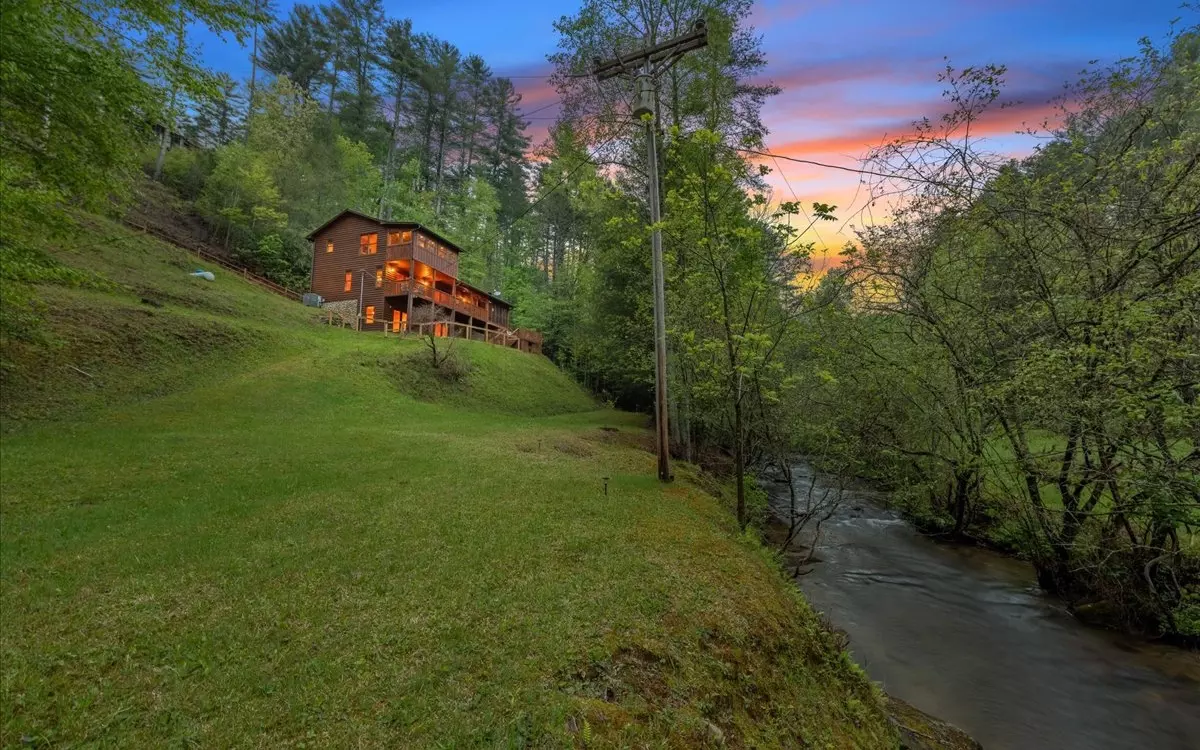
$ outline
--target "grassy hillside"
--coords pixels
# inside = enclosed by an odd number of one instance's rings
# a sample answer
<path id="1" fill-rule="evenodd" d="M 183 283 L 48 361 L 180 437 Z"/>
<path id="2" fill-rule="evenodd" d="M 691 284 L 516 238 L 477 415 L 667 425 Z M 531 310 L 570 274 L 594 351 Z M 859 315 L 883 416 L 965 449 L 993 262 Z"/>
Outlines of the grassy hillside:
<path id="1" fill-rule="evenodd" d="M 40 272 L 50 283 L 36 284 L 30 306 L 42 320 L 29 337 L 5 337 L 0 355 L 3 390 L 0 412 L 4 430 L 16 429 L 27 420 L 66 420 L 116 404 L 157 396 L 267 361 L 285 350 L 299 351 L 294 336 L 297 326 L 308 329 L 315 312 L 261 290 L 183 251 L 104 219 L 85 218 L 74 245 L 48 248 L 52 259 L 75 274 L 63 283 L 60 274 Z M 214 270 L 218 281 L 210 282 L 189 275 L 200 267 Z M 13 291 L 16 283 L 5 277 L 6 295 Z"/>
<path id="2" fill-rule="evenodd" d="M 599 409 L 546 360 L 481 344 L 461 344 L 476 368 L 463 384 L 445 385 L 420 369 L 420 343 L 321 328 L 304 309 L 221 274 L 213 285 L 186 277 L 196 260 L 102 222 L 107 241 L 57 257 L 100 273 L 119 285 L 106 290 L 41 287 L 48 337 L 8 344 L 0 484 L 0 744 L 167 746 L 425 747 L 714 746 L 873 748 L 896 744 L 877 695 L 754 540 L 737 534 L 726 507 L 685 479 L 666 489 L 656 482 L 641 417 Z"/>

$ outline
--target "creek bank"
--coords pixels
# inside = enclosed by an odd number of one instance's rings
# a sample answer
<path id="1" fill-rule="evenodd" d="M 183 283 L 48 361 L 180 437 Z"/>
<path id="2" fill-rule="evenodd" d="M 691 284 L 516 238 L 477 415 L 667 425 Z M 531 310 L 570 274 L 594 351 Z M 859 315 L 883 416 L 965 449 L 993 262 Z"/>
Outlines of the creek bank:
<path id="1" fill-rule="evenodd" d="M 1040 590 L 1027 563 L 972 545 L 938 543 L 919 533 L 896 511 L 885 507 L 886 497 L 865 483 L 848 486 L 841 508 L 824 524 L 816 561 L 801 566 L 795 582 L 831 626 L 845 633 L 854 659 L 891 696 L 956 725 L 989 750 L 1041 747 L 1123 750 L 1132 746 L 1188 750 L 1200 746 L 1200 655 L 1086 627 L 1070 615 L 1063 603 Z M 786 485 L 770 486 L 773 507 L 786 513 L 789 500 Z M 784 554 L 783 566 L 791 573 L 808 555 L 799 545 Z M 813 478 L 805 465 L 795 471 L 805 489 Z M 777 527 L 769 537 L 787 532 Z M 915 731 L 937 736 L 917 726 Z"/>
<path id="2" fill-rule="evenodd" d="M 886 706 L 889 718 L 900 734 L 901 742 L 901 750 L 982 750 L 982 745 L 956 726 L 930 715 L 899 699 L 888 695 Z"/>

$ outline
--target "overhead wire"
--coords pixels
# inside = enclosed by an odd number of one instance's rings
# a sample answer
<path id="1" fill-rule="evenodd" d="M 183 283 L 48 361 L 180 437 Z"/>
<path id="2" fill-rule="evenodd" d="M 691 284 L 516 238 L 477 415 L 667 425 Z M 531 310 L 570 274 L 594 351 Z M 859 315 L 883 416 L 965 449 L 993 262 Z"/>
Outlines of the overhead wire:
<path id="1" fill-rule="evenodd" d="M 798 207 L 800 208 L 809 224 L 809 228 L 813 230 L 822 246 L 828 251 L 828 246 L 823 239 L 816 225 L 816 220 L 812 219 L 807 210 L 799 199 L 797 194 L 775 156 L 772 154 L 771 156 L 779 172 Z"/>

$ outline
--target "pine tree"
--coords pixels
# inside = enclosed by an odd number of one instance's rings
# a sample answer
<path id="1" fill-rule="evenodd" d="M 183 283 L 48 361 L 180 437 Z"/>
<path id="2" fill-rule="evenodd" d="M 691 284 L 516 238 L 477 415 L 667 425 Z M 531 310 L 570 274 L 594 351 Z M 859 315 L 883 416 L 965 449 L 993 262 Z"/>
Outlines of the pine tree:
<path id="1" fill-rule="evenodd" d="M 237 137 L 241 123 L 239 114 L 242 110 L 244 99 L 238 91 L 238 85 L 227 73 L 219 73 L 215 79 L 213 92 L 203 97 L 198 104 L 190 137 L 201 146 L 212 148 L 228 143 Z"/>
<path id="2" fill-rule="evenodd" d="M 438 98 L 437 117 L 437 144 L 434 168 L 435 213 L 440 214 L 442 205 L 442 184 L 448 147 L 449 126 L 458 107 L 458 83 L 460 67 L 460 51 L 450 43 L 438 41 L 431 49 L 431 53 L 429 73 Z"/>
<path id="3" fill-rule="evenodd" d="M 252 22 L 251 49 L 251 75 L 248 87 L 248 100 L 251 111 L 255 105 L 255 97 L 257 85 L 257 74 L 258 68 L 261 63 L 259 56 L 260 42 L 260 30 L 264 21 L 273 18 L 277 10 L 272 0 L 252 0 L 253 13 Z"/>
<path id="4" fill-rule="evenodd" d="M 322 16 L 313 6 L 301 4 L 294 6 L 287 20 L 266 30 L 261 45 L 260 62 L 264 68 L 273 74 L 286 76 L 308 96 L 315 95 L 315 88 L 330 61 L 331 50 L 322 37 Z"/>
<path id="5" fill-rule="evenodd" d="M 346 135 L 371 147 L 380 145 L 380 109 L 381 99 L 376 84 L 380 69 L 380 53 L 386 28 L 382 0 L 338 0 L 339 14 L 343 20 L 337 42 L 343 55 L 348 74 L 348 85 L 338 95 L 338 119 Z"/>
<path id="6" fill-rule="evenodd" d="M 321 22 L 317 27 L 320 46 L 327 51 L 329 64 L 321 77 L 328 86 L 327 113 L 333 116 L 339 87 L 345 68 L 346 55 L 342 43 L 350 31 L 351 22 L 340 5 L 321 6 Z"/>
<path id="7" fill-rule="evenodd" d="M 517 217 L 524 212 L 527 204 L 526 189 L 526 152 L 531 141 L 524 133 L 527 124 L 517 112 L 521 98 L 508 78 L 498 78 L 490 82 L 484 93 L 484 113 L 488 128 L 484 139 L 486 143 L 482 156 L 486 177 L 496 190 L 500 203 L 501 224 L 510 227 Z M 510 245 L 515 242 L 517 229 L 510 228 L 507 240 Z"/>
<path id="8" fill-rule="evenodd" d="M 491 72 L 484 60 L 476 55 L 471 55 L 464 60 L 462 68 L 461 95 L 461 104 L 456 125 L 460 149 L 459 172 L 465 182 L 472 175 L 480 139 L 485 128 L 484 111 L 486 104 L 486 93 L 491 76 Z"/>
<path id="9" fill-rule="evenodd" d="M 416 76 L 417 62 L 413 42 L 411 20 L 389 22 L 386 30 L 382 63 L 387 89 L 391 97 L 391 120 L 384 163 L 384 183 L 380 203 L 380 215 L 388 219 L 384 197 L 389 191 L 401 163 L 400 144 L 401 128 L 405 97 Z"/>

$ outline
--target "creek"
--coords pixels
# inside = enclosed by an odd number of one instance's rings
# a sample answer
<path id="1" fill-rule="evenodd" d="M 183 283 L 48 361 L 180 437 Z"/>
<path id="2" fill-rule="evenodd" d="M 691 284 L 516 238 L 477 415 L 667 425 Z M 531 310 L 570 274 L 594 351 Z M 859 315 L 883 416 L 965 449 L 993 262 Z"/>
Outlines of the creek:
<path id="1" fill-rule="evenodd" d="M 856 484 L 844 491 L 840 507 L 823 525 L 814 560 L 803 567 L 795 580 L 811 603 L 835 627 L 847 632 L 855 659 L 888 693 L 965 730 L 989 750 L 1144 748 L 1158 750 L 1194 750 L 1200 747 L 1200 654 L 1090 628 L 1073 618 L 1062 603 L 1038 589 L 1030 564 L 985 549 L 939 543 L 916 531 L 898 513 L 883 506 L 883 496 L 866 486 Z M 771 487 L 771 507 L 777 514 L 786 513 L 790 498 L 785 482 Z M 799 494 L 808 491 L 811 469 L 802 464 L 794 468 Z M 807 553 L 798 547 L 787 553 L 788 571 L 795 570 Z"/>

